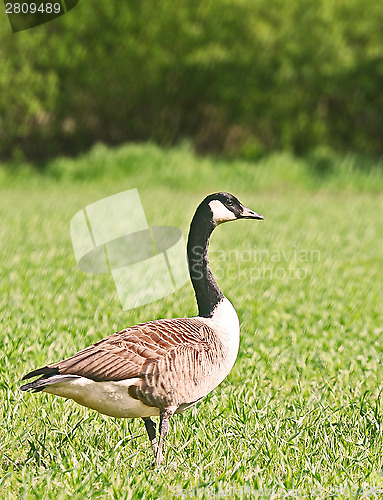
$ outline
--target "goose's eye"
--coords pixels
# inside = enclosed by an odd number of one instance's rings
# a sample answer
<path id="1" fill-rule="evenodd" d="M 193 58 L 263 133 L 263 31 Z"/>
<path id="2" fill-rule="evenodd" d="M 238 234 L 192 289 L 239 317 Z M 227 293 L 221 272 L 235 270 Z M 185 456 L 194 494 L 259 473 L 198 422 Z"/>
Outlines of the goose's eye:
<path id="1" fill-rule="evenodd" d="M 229 200 L 227 200 L 226 204 L 230 206 L 234 205 L 233 204 L 233 202 L 230 198 Z"/>

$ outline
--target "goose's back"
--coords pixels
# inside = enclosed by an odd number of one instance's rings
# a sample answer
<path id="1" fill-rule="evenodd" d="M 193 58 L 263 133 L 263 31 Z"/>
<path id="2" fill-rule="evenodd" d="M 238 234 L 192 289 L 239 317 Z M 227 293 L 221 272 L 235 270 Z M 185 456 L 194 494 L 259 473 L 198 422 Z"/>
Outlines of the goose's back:
<path id="1" fill-rule="evenodd" d="M 177 406 L 191 403 L 203 397 L 216 387 L 226 375 L 225 370 L 226 350 L 215 330 L 199 318 L 179 318 L 152 321 L 134 326 L 113 334 L 69 358 L 47 367 L 62 375 L 77 375 L 97 382 L 118 381 L 129 379 L 137 379 L 128 389 L 130 396 L 148 406 L 158 407 Z"/>

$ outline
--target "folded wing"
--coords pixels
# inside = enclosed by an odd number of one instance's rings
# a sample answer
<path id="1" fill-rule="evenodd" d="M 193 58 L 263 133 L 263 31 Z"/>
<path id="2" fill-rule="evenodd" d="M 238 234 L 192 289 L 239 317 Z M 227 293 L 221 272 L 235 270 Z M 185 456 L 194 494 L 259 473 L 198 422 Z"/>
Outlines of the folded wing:
<path id="1" fill-rule="evenodd" d="M 196 318 L 180 318 L 167 320 L 158 320 L 140 324 L 113 334 L 106 338 L 80 351 L 71 357 L 64 360 L 33 371 L 24 376 L 23 379 L 28 379 L 40 375 L 43 380 L 57 374 L 66 375 L 75 375 L 85 377 L 95 381 L 115 381 L 144 376 L 147 371 L 148 364 L 153 363 L 165 357 L 173 350 L 183 346 L 191 346 L 198 344 L 199 349 L 204 345 L 209 346 L 207 341 L 210 335 L 215 335 L 213 330 L 200 320 Z"/>

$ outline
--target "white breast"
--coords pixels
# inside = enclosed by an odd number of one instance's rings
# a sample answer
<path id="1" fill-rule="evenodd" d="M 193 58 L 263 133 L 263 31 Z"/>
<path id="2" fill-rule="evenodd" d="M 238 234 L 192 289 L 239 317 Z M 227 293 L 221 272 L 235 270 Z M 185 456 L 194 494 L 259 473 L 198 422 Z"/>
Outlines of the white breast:
<path id="1" fill-rule="evenodd" d="M 232 368 L 238 355 L 240 332 L 239 320 L 236 312 L 230 301 L 225 296 L 222 301 L 216 307 L 211 318 L 199 318 L 216 331 L 218 336 L 226 349 L 227 355 L 225 362 L 225 374 L 222 374 L 221 382 L 225 378 Z"/>

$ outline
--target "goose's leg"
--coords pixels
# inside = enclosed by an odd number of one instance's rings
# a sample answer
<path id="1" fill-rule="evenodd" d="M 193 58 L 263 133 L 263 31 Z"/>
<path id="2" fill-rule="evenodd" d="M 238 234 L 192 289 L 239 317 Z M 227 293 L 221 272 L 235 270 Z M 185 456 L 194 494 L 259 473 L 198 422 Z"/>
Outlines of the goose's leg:
<path id="1" fill-rule="evenodd" d="M 175 408 L 167 408 L 160 411 L 160 429 L 159 427 L 160 434 L 156 458 L 156 465 L 160 465 L 163 460 L 162 450 L 163 448 L 163 443 L 169 430 L 169 422 L 175 411 Z"/>
<path id="2" fill-rule="evenodd" d="M 144 422 L 147 433 L 152 447 L 155 459 L 157 458 L 157 448 L 158 448 L 156 436 L 156 426 L 154 422 L 152 421 L 150 417 L 143 417 Z"/>

